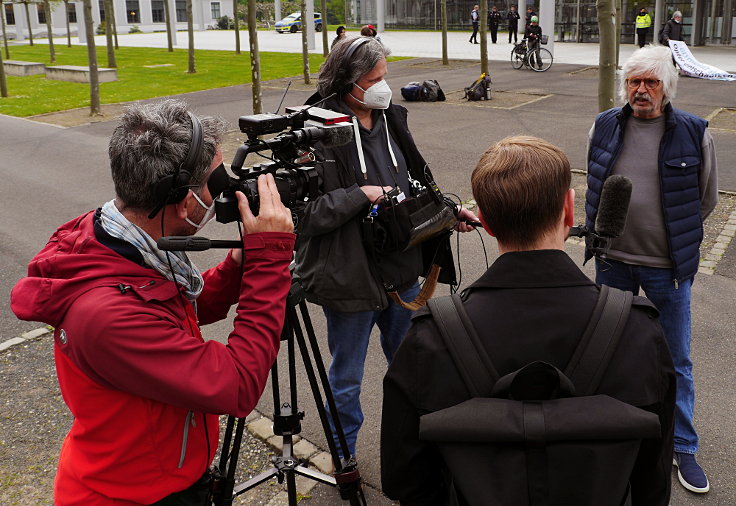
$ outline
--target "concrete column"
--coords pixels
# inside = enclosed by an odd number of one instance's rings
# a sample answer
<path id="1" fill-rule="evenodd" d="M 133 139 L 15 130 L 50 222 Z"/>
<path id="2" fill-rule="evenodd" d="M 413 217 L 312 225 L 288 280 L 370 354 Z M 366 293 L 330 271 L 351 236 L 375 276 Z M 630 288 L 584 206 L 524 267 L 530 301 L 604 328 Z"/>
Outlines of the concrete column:
<path id="1" fill-rule="evenodd" d="M 548 35 L 548 43 L 542 47 L 546 48 L 554 57 L 554 34 L 555 12 L 555 0 L 540 0 L 539 25 L 541 26 L 543 35 Z"/>
<path id="2" fill-rule="evenodd" d="M 664 0 L 656 0 L 655 5 L 654 29 L 653 32 L 653 43 L 658 43 L 659 38 L 659 34 L 662 28 L 663 23 L 667 20 L 665 19 L 664 6 Z"/>
<path id="3" fill-rule="evenodd" d="M 302 29 L 306 29 L 308 46 L 308 50 L 314 50 L 316 46 L 315 45 L 315 35 L 314 12 L 315 14 L 314 5 L 314 0 L 306 0 L 306 13 L 307 19 L 302 21 Z M 323 20 L 323 29 L 326 29 L 326 24 Z M 326 16 L 326 13 L 321 13 L 325 16 Z"/>
<path id="4" fill-rule="evenodd" d="M 385 31 L 385 0 L 376 0 L 377 29 L 378 32 L 381 33 Z"/>
<path id="5" fill-rule="evenodd" d="M 273 21 L 277 22 L 281 20 L 282 19 L 281 8 L 281 0 L 275 0 L 274 3 L 274 10 L 275 20 Z"/>
<path id="6" fill-rule="evenodd" d="M 731 14 L 733 7 L 732 0 L 724 0 L 723 7 L 723 24 L 721 32 L 722 34 L 722 43 L 728 45 L 732 44 L 733 24 L 733 18 Z"/>
<path id="7" fill-rule="evenodd" d="M 140 25 L 145 26 L 153 26 L 151 7 L 151 0 L 139 0 Z M 115 5 L 115 11 L 116 21 L 119 31 L 122 26 L 128 26 L 127 17 L 126 9 L 121 9 L 121 5 Z"/>
<path id="8" fill-rule="evenodd" d="M 77 35 L 80 44 L 87 45 L 87 27 L 84 23 L 84 2 L 81 0 L 77 0 L 74 4 L 74 9 L 77 13 Z M 94 5 L 92 9 L 94 11 Z"/>
<path id="9" fill-rule="evenodd" d="M 24 28 L 26 23 L 24 7 L 23 4 L 18 3 L 14 3 L 13 7 L 15 19 L 16 37 L 16 41 L 21 41 L 25 40 Z"/>
<path id="10" fill-rule="evenodd" d="M 169 2 L 170 14 L 171 21 L 170 19 L 172 38 L 172 45 L 175 47 L 177 44 L 176 27 L 177 29 L 176 8 L 176 4 L 175 0 L 163 0 Z"/>
<path id="11" fill-rule="evenodd" d="M 520 15 L 519 24 L 519 29 L 520 33 L 519 38 L 523 38 L 526 22 L 525 24 L 525 19 L 527 7 L 526 4 L 526 0 L 519 0 L 517 7 L 517 11 Z"/>
<path id="12" fill-rule="evenodd" d="M 692 29 L 690 45 L 694 46 L 703 44 L 703 36 L 702 31 L 703 19 L 703 15 L 705 11 L 704 4 L 704 0 L 696 0 L 693 2 Z"/>

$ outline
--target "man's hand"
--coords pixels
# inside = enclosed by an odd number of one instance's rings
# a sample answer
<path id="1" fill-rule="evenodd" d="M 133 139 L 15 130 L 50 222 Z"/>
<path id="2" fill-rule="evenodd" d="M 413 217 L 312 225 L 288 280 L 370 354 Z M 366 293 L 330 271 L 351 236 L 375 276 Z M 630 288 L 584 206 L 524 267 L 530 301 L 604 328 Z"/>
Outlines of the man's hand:
<path id="1" fill-rule="evenodd" d="M 249 234 L 261 232 L 293 232 L 294 228 L 291 213 L 282 203 L 275 181 L 272 174 L 259 175 L 257 182 L 260 201 L 260 207 L 259 216 L 254 216 L 250 209 L 247 198 L 241 191 L 236 192 L 241 219 L 245 230 L 245 234 Z"/>
<path id="2" fill-rule="evenodd" d="M 382 199 L 383 199 L 384 194 L 392 190 L 392 187 L 386 186 L 383 187 L 379 186 L 369 185 L 364 186 L 359 187 L 364 193 L 371 203 L 374 203 Z"/>
<path id="3" fill-rule="evenodd" d="M 466 223 L 471 221 L 478 222 L 480 221 L 478 217 L 471 211 L 465 208 L 461 208 L 458 206 L 459 210 L 458 217 L 458 222 L 455 228 L 456 231 L 461 232 L 469 232 L 475 230 L 475 227 Z"/>

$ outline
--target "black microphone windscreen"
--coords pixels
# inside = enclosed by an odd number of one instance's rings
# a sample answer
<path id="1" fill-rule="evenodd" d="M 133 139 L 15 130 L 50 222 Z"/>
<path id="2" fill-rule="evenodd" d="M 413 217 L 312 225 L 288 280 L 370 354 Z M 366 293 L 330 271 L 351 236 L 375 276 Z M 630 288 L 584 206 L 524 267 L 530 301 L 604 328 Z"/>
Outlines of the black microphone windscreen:
<path id="1" fill-rule="evenodd" d="M 597 216 L 595 222 L 595 231 L 599 236 L 613 238 L 618 237 L 623 233 L 626 221 L 632 190 L 632 184 L 630 179 L 624 176 L 614 175 L 607 178 L 602 188 L 599 206 Z"/>

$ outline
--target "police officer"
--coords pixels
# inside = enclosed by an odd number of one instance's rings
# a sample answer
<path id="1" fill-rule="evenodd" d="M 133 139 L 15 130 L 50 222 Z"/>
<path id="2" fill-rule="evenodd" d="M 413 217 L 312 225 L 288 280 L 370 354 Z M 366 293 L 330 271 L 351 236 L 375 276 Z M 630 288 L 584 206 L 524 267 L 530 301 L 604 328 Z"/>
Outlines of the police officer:
<path id="1" fill-rule="evenodd" d="M 499 23 L 501 22 L 502 17 L 496 6 L 494 5 L 491 10 L 488 14 L 488 24 L 490 29 L 492 42 L 494 45 L 497 41 L 497 35 Z"/>
<path id="2" fill-rule="evenodd" d="M 640 48 L 644 47 L 649 29 L 652 24 L 652 20 L 646 9 L 642 7 L 639 12 L 639 14 L 636 18 L 636 32 L 637 36 L 638 44 Z"/>

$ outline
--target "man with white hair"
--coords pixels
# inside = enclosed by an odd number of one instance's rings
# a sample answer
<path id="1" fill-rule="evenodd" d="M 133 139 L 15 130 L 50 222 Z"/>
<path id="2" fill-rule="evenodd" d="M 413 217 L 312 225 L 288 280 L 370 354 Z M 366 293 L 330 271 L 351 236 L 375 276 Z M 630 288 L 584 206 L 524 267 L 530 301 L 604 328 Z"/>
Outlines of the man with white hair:
<path id="1" fill-rule="evenodd" d="M 669 48 L 660 46 L 647 46 L 634 52 L 624 66 L 620 93 L 626 105 L 599 113 L 589 134 L 586 216 L 587 225 L 592 228 L 596 218 L 603 183 L 612 173 L 629 177 L 634 185 L 625 231 L 620 237 L 611 241 L 609 251 L 603 259 L 596 259 L 596 282 L 635 292 L 641 288 L 660 311 L 660 320 L 667 339 L 677 375 L 677 392 L 675 416 L 674 461 L 682 485 L 694 493 L 706 493 L 709 489 L 708 479 L 694 458 L 698 448 L 698 436 L 693 425 L 694 391 L 690 353 L 691 330 L 690 305 L 691 286 L 699 264 L 699 246 L 703 236 L 703 221 L 712 211 L 718 202 L 716 157 L 713 139 L 707 129 L 707 121 L 672 106 L 670 102 L 676 95 L 677 71 L 672 65 Z M 587 249 L 586 260 L 594 255 Z"/>
<path id="2" fill-rule="evenodd" d="M 680 11 L 675 11 L 672 16 L 672 17 L 665 25 L 662 31 L 660 43 L 667 46 L 670 40 L 678 41 L 682 41 L 682 15 Z"/>

